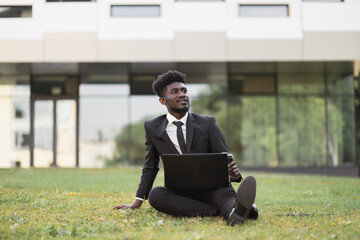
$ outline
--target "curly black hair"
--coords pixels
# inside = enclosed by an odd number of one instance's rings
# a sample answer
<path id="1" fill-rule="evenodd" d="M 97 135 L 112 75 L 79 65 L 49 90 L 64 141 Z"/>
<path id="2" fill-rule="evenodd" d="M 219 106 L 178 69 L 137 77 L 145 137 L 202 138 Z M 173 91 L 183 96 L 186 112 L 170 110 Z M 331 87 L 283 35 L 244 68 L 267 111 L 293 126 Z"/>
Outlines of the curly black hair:
<path id="1" fill-rule="evenodd" d="M 167 72 L 157 76 L 159 77 L 153 82 L 152 87 L 153 90 L 155 94 L 156 94 L 160 97 L 163 97 L 163 91 L 166 87 L 168 85 L 175 82 L 180 82 L 186 84 L 186 75 L 180 72 L 173 70 L 171 70 L 167 71 Z"/>

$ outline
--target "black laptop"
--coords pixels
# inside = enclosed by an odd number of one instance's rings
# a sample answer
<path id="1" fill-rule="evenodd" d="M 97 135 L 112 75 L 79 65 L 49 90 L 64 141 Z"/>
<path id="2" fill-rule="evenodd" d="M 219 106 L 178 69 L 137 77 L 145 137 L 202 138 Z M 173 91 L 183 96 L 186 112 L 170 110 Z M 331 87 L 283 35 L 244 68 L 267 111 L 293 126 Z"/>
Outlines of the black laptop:
<path id="1" fill-rule="evenodd" d="M 227 153 L 207 153 L 203 154 L 166 154 L 162 155 L 162 159 L 164 168 L 165 186 L 171 189 L 215 189 L 229 186 L 229 182 L 227 157 Z"/>

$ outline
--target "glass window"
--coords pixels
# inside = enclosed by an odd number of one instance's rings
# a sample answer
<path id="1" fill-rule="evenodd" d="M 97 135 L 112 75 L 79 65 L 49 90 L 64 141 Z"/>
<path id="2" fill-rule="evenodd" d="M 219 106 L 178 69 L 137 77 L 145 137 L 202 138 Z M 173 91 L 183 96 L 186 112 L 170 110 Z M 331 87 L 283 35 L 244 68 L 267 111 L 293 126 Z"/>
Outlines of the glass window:
<path id="1" fill-rule="evenodd" d="M 289 15 L 289 6 L 287 5 L 245 5 L 241 4 L 240 6 L 239 4 L 239 16 L 242 17 L 288 17 Z"/>
<path id="2" fill-rule="evenodd" d="M 305 96 L 280 96 L 278 102 L 278 122 L 278 144 L 279 160 L 280 166 L 285 167 L 321 166 L 326 166 L 326 150 L 324 142 L 326 138 L 325 109 L 325 100 L 323 97 Z"/>
<path id="3" fill-rule="evenodd" d="M 230 77 L 229 88 L 229 92 L 232 94 L 274 94 L 275 92 L 275 76 L 273 75 L 266 75 L 246 74 L 231 74 Z"/>
<path id="4" fill-rule="evenodd" d="M 30 64 L 18 63 L 0 63 L 0 108 L 1 110 L 0 119 L 1 124 L 0 128 L 2 143 L 0 146 L 0 151 L 2 154 L 0 161 L 0 167 L 16 167 L 14 166 L 28 167 L 30 162 L 29 146 L 30 122 L 30 88 L 29 84 L 30 80 Z"/>
<path id="5" fill-rule="evenodd" d="M 122 63 L 80 63 L 79 65 L 80 75 L 80 79 L 81 83 L 88 84 L 117 84 L 128 83 L 129 74 L 128 65 L 130 64 Z"/>
<path id="6" fill-rule="evenodd" d="M 41 149 L 52 150 L 53 144 L 53 118 L 52 120 L 53 114 L 53 101 L 51 100 L 40 100 L 35 102 L 35 111 L 34 113 L 35 117 L 34 123 L 35 121 L 35 131 L 34 129 L 35 135 L 35 139 L 34 141 L 35 149 Z"/>
<path id="7" fill-rule="evenodd" d="M 325 90 L 325 84 L 324 63 L 320 62 L 290 62 L 286 63 L 278 63 L 278 71 L 277 75 L 278 79 L 278 94 L 324 94 Z"/>
<path id="8" fill-rule="evenodd" d="M 354 95 L 354 89 L 353 68 L 353 64 L 350 62 L 330 62 L 325 64 L 327 75 L 327 90 L 329 95 L 333 95 L 352 96 Z"/>
<path id="9" fill-rule="evenodd" d="M 111 8 L 111 17 L 160 17 L 160 5 L 112 5 Z"/>
<path id="10" fill-rule="evenodd" d="M 33 76 L 33 80 L 31 84 L 31 90 L 33 95 L 46 95 L 63 96 L 67 96 L 65 95 L 71 96 L 78 95 L 78 80 L 77 76 L 52 75 L 49 76 L 45 75 L 44 76 L 40 75 L 35 75 L 37 76 Z"/>
<path id="11" fill-rule="evenodd" d="M 124 141 L 128 143 L 128 136 L 126 131 L 122 131 L 129 125 L 129 103 L 128 98 L 129 86 L 126 84 L 80 84 L 80 140 L 80 167 L 93 167 L 100 168 L 108 165 L 112 165 L 120 163 L 120 159 L 126 159 L 121 163 L 125 163 L 128 155 L 122 151 L 117 150 L 117 142 L 120 141 L 119 136 L 124 137 Z"/>
<path id="12" fill-rule="evenodd" d="M 29 133 L 30 119 L 30 89 L 29 85 L 14 85 L 10 88 L 12 88 L 12 96 L 13 108 L 14 114 L 12 120 L 12 128 L 14 136 L 14 143 L 15 149 L 29 149 L 29 145 L 30 137 Z M 23 153 L 22 156 L 17 158 L 18 162 L 22 160 L 24 156 L 23 157 Z M 18 151 L 15 151 L 15 154 L 18 155 Z"/>
<path id="13" fill-rule="evenodd" d="M 175 69 L 174 63 L 165 63 L 161 62 L 157 63 L 143 63 L 131 63 L 129 66 L 129 73 L 131 81 L 130 80 L 131 90 L 131 95 L 155 95 L 152 89 L 152 83 L 156 80 L 158 76 L 165 72 L 166 72 L 170 69 Z"/>
<path id="14" fill-rule="evenodd" d="M 152 84 L 157 77 L 157 74 L 153 73 L 155 74 L 138 74 L 136 75 L 132 74 L 131 79 L 131 95 L 154 95 L 152 88 Z"/>
<path id="15" fill-rule="evenodd" d="M 29 143 L 30 139 L 29 130 L 30 118 L 29 95 L 24 97 L 19 95 L 17 97 L 14 93 L 21 94 L 21 86 L 13 86 L 13 98 L 12 98 L 14 106 L 14 116 L 12 120 L 12 125 L 14 136 L 14 143 L 15 149 L 22 149 L 29 148 Z"/>
<path id="16" fill-rule="evenodd" d="M 128 84 L 81 84 L 79 89 L 81 98 L 82 97 L 88 98 L 105 97 L 126 96 L 129 94 L 129 88 Z"/>
<path id="17" fill-rule="evenodd" d="M 276 73 L 276 63 L 229 63 L 229 93 L 234 95 L 247 94 L 276 94 L 276 83 L 275 79 Z"/>
<path id="18" fill-rule="evenodd" d="M 334 167 L 349 164 L 355 164 L 355 137 L 354 139 L 355 126 L 354 97 L 338 96 L 329 96 L 327 101 L 328 115 L 327 121 L 328 129 L 327 150 L 328 152 L 327 165 Z"/>
<path id="19" fill-rule="evenodd" d="M 32 6 L 0 6 L 0 18 L 31 18 L 32 16 Z"/>
<path id="20" fill-rule="evenodd" d="M 230 130 L 227 143 L 229 146 L 234 156 L 237 163 L 243 166 L 278 166 L 276 143 L 276 122 L 275 97 L 271 96 L 242 96 L 240 97 L 234 96 L 230 98 L 230 114 L 228 122 L 229 124 Z"/>
<path id="21" fill-rule="evenodd" d="M 119 136 L 119 139 L 123 140 L 116 143 L 123 143 L 117 145 L 119 150 L 123 152 L 123 156 L 127 151 L 128 157 L 128 162 L 132 164 L 143 165 L 145 158 L 146 153 L 145 144 L 145 136 L 144 123 L 145 121 L 159 116 L 167 113 L 166 106 L 159 103 L 158 97 L 153 94 L 152 96 L 130 96 L 130 104 L 131 114 L 130 112 L 131 125 L 123 129 L 121 135 L 129 134 L 131 141 L 125 142 L 125 137 Z"/>
<path id="22" fill-rule="evenodd" d="M 225 63 L 220 63 L 214 62 L 212 63 L 177 63 L 176 69 L 185 74 L 186 74 L 186 78 L 188 90 L 188 95 L 193 99 L 198 98 L 209 97 L 211 98 L 218 97 L 220 98 L 226 96 L 227 82 L 227 73 L 226 75 L 227 68 Z"/>
<path id="23" fill-rule="evenodd" d="M 14 131 L 15 137 L 15 148 L 18 149 L 28 149 L 29 147 L 30 141 L 30 137 L 29 133 L 15 132 Z"/>
<path id="24" fill-rule="evenodd" d="M 56 147 L 57 155 L 56 164 L 60 167 L 75 167 L 76 163 L 76 100 L 56 100 L 56 122 L 57 120 L 56 127 L 56 139 L 57 149 Z"/>
<path id="25" fill-rule="evenodd" d="M 354 91 L 355 93 L 354 85 L 353 64 L 350 62 L 328 62 L 325 66 L 327 74 L 326 73 L 327 93 L 327 114 L 328 136 L 326 144 L 328 154 L 327 159 L 328 166 L 336 166 L 349 164 L 353 164 L 355 159 L 355 140 L 354 136 L 355 128 L 355 124 Z"/>

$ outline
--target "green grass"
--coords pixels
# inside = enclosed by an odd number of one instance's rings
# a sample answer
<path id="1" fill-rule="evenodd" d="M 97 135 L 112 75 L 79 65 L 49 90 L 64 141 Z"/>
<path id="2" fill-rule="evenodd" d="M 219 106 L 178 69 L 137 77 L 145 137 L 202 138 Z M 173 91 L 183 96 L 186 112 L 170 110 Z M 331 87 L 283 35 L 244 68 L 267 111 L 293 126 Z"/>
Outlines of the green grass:
<path id="1" fill-rule="evenodd" d="M 241 227 L 228 227 L 222 217 L 175 218 L 156 211 L 145 202 L 140 210 L 134 211 L 129 210 L 121 211 L 112 210 L 113 206 L 123 203 L 132 203 L 139 180 L 141 168 L 124 168 L 120 169 L 90 170 L 84 169 L 35 169 L 26 170 L 20 169 L 0 170 L 0 239 L 46 239 L 57 238 L 74 239 L 79 238 L 102 239 L 360 239 L 360 179 L 331 177 L 296 175 L 286 175 L 242 172 L 243 176 L 254 175 L 257 180 L 257 196 L 256 201 L 260 214 L 258 221 L 249 221 Z M 160 171 L 155 185 L 163 185 L 163 173 Z M 236 189 L 239 184 L 233 184 Z"/>

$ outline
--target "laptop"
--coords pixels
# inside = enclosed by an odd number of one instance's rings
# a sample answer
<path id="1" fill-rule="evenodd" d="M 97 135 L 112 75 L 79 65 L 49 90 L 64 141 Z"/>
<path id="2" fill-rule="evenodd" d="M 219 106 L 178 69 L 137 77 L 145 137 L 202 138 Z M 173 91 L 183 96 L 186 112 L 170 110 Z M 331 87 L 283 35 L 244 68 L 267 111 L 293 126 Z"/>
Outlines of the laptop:
<path id="1" fill-rule="evenodd" d="M 199 154 L 163 154 L 162 158 L 164 169 L 165 187 L 172 189 L 215 189 L 229 186 L 227 155 L 226 153 L 204 153 Z"/>

